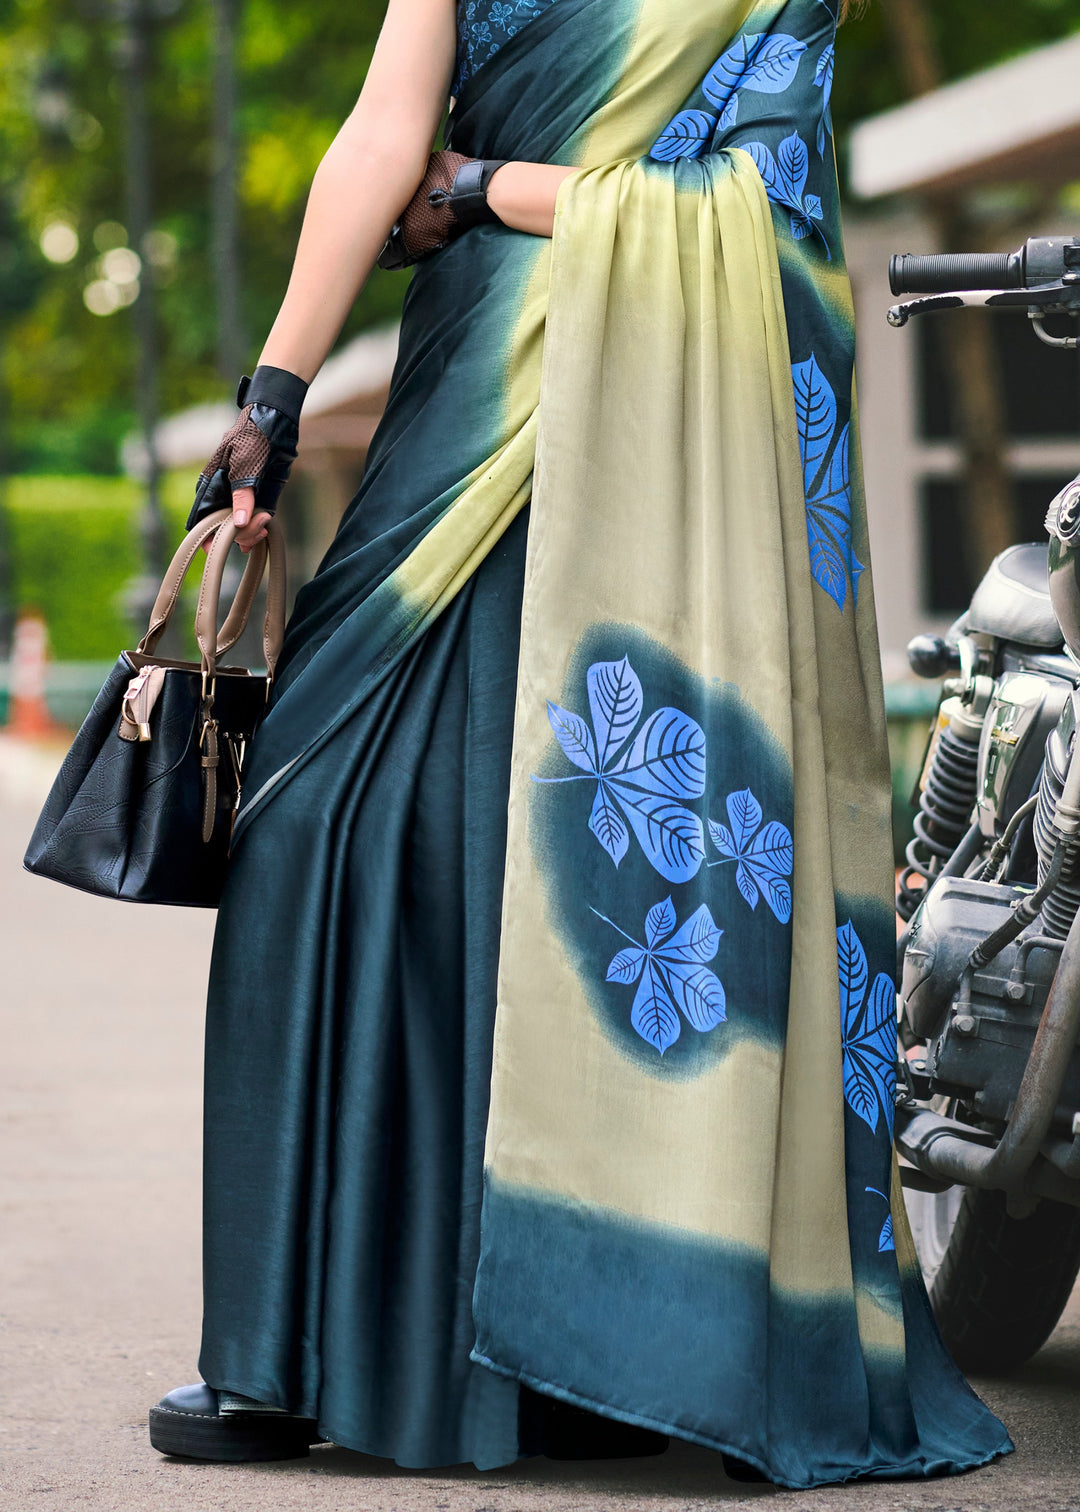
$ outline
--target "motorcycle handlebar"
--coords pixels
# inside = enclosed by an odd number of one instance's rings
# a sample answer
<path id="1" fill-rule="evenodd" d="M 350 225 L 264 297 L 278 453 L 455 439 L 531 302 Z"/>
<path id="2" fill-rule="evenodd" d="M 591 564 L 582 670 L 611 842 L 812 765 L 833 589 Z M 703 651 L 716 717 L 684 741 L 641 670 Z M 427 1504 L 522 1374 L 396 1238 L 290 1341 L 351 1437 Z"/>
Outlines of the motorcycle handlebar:
<path id="1" fill-rule="evenodd" d="M 894 256 L 890 264 L 890 284 L 893 295 L 955 293 L 973 290 L 1001 290 L 1031 288 L 1059 282 L 1067 275 L 1080 271 L 1080 238 L 1056 236 L 1030 239 L 1017 251 L 1006 253 L 970 253 L 919 255 L 905 254 Z"/>
<path id="2" fill-rule="evenodd" d="M 979 289 L 1019 288 L 1023 286 L 1023 260 L 1021 254 L 973 254 L 902 255 L 893 256 L 890 265 L 890 284 L 893 295 L 947 293 Z"/>

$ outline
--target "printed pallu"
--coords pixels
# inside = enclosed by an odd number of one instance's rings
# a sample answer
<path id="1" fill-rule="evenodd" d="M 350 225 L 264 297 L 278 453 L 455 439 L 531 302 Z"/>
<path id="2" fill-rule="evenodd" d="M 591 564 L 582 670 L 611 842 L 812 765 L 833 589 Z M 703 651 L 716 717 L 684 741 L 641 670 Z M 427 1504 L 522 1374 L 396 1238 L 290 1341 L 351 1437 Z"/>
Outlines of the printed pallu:
<path id="1" fill-rule="evenodd" d="M 236 1062 L 244 1033 L 263 1035 L 262 1064 L 297 1064 L 207 1096 L 214 1145 L 242 1161 L 251 1192 L 272 1178 L 246 1107 L 269 1096 L 297 1109 L 272 1166 L 292 1269 L 267 1256 L 272 1224 L 243 1254 L 244 1296 L 210 1237 L 206 1379 L 319 1417 L 338 1441 L 387 1453 L 341 1385 L 355 1314 L 329 1299 L 346 1207 L 348 1098 L 386 1095 L 349 1066 L 371 1047 L 371 1030 L 343 1030 L 341 972 L 362 973 L 371 915 L 396 928 L 374 882 L 405 898 L 402 835 L 388 830 L 348 916 L 326 897 L 346 873 L 342 845 L 382 762 L 411 783 L 407 757 L 437 726 L 415 717 L 449 635 L 499 636 L 474 603 L 520 604 L 520 652 L 514 687 L 496 1012 L 469 1398 L 478 1421 L 502 1376 L 605 1414 L 734 1452 L 790 1487 L 863 1477 L 917 1477 L 975 1466 L 1008 1449 L 1008 1437 L 947 1359 L 922 1289 L 891 1156 L 895 1039 L 888 762 L 853 400 L 853 333 L 829 114 L 836 16 L 826 0 L 519 0 L 506 39 L 463 84 L 449 126 L 456 151 L 580 166 L 560 190 L 552 243 L 484 226 L 418 268 L 407 297 L 399 365 L 362 487 L 316 580 L 299 595 L 274 706 L 256 743 L 236 831 L 236 871 L 250 883 L 283 845 L 307 888 L 295 939 L 278 950 L 274 990 L 315 1006 L 271 1043 L 254 1010 L 213 1015 L 207 1058 Z M 253 1297 L 289 1316 L 254 1366 L 222 1320 Z M 446 920 L 478 880 L 438 865 L 437 838 L 423 860 Z M 241 956 L 226 923 L 214 957 L 220 999 L 242 979 Z M 238 1179 L 211 1153 L 207 1218 L 219 1224 Z M 470 806 L 432 780 L 416 789 L 427 822 Z M 454 1429 L 461 1455 L 492 1465 L 510 1456 L 491 1436 Z M 487 706 L 480 652 L 466 679 L 461 718 Z M 401 1462 L 426 1463 L 419 1430 Z M 512 583 L 528 523 L 523 589 Z M 489 736 L 494 792 L 503 749 Z M 365 1410 L 386 1415 L 372 1380 Z"/>

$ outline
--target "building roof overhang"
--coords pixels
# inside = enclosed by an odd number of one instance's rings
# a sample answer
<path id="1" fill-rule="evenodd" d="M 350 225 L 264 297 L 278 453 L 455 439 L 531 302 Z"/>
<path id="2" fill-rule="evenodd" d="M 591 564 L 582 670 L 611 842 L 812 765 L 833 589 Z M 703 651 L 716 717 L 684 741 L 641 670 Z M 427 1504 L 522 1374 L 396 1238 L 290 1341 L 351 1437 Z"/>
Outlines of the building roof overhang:
<path id="1" fill-rule="evenodd" d="M 954 83 L 903 106 L 863 121 L 852 132 L 850 183 L 854 194 L 866 199 L 910 191 L 947 191 L 971 185 L 1021 180 L 1063 183 L 1080 177 L 1080 35 L 1043 48 Z"/>

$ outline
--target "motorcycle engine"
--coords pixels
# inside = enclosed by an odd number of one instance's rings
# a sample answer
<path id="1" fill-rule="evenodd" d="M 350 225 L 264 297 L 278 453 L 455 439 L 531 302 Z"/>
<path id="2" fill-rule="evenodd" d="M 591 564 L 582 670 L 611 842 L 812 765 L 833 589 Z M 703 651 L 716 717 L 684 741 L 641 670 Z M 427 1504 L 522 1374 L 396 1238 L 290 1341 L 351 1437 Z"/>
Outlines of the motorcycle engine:
<path id="1" fill-rule="evenodd" d="M 1029 930 L 978 971 L 967 965 L 973 948 L 1007 920 L 1018 895 L 1015 887 L 945 876 L 935 883 L 913 919 L 904 961 L 900 996 L 909 1025 L 918 1039 L 929 1041 L 925 1071 L 932 1079 L 935 1092 L 960 1098 L 989 1122 L 1005 1122 L 1013 1105 L 1059 960 L 1061 941 Z M 1074 1058 L 1063 1091 L 1063 1119 L 1080 1101 L 1080 1057 Z"/>

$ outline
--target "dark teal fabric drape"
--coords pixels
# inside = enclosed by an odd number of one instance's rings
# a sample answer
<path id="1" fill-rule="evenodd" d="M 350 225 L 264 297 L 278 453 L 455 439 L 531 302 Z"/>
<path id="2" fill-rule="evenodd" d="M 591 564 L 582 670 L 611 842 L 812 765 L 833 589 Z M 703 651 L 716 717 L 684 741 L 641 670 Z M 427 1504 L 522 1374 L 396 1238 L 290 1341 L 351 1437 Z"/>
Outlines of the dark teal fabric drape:
<path id="1" fill-rule="evenodd" d="M 316 1417 L 333 1440 L 413 1467 L 471 1461 L 484 1468 L 516 1458 L 518 1387 L 469 1362 L 494 1008 L 506 805 L 526 520 L 523 514 L 394 680 L 296 778 L 270 824 L 255 824 L 236 853 L 216 938 L 206 1046 L 205 1319 L 200 1369 L 208 1383 Z"/>

